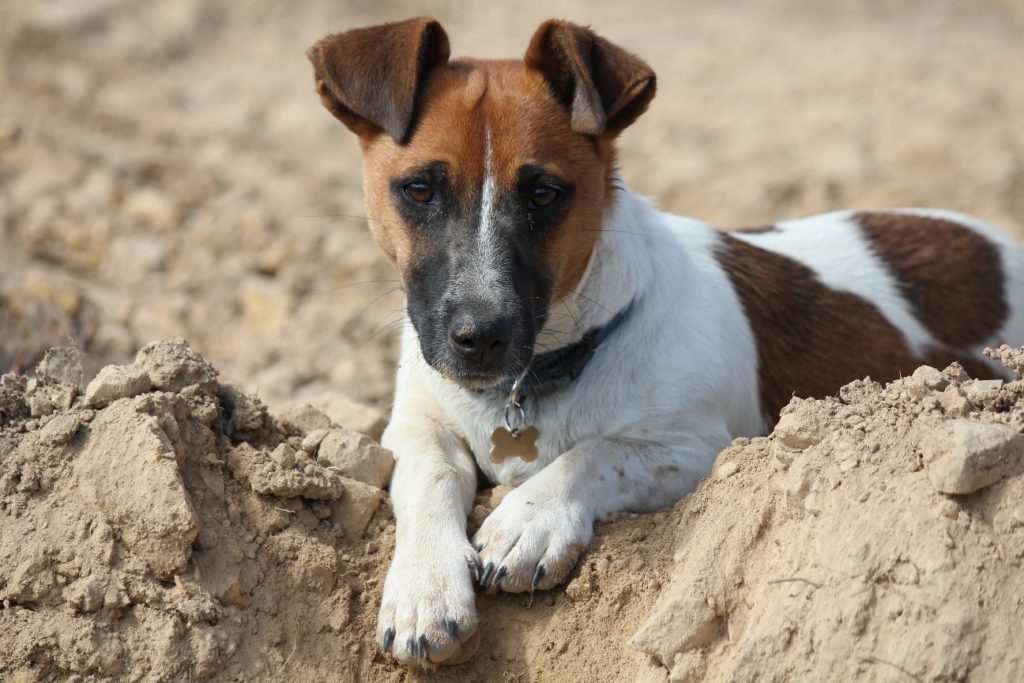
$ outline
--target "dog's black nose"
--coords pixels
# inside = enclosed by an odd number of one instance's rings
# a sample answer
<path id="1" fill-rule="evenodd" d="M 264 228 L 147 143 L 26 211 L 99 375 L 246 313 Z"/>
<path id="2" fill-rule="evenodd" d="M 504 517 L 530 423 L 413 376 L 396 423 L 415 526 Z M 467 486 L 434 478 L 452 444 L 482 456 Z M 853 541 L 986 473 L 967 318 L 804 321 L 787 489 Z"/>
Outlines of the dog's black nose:
<path id="1" fill-rule="evenodd" d="M 511 323 L 501 320 L 481 320 L 465 315 L 455 315 L 449 327 L 450 343 L 453 351 L 466 362 L 481 370 L 488 369 L 500 364 L 504 358 L 511 342 Z"/>

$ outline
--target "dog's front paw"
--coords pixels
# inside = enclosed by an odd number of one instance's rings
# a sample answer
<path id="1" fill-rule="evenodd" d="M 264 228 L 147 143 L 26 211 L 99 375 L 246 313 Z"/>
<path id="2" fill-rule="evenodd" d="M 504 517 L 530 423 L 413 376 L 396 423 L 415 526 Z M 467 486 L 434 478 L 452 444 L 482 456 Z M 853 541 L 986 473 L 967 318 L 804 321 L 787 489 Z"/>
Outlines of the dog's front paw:
<path id="1" fill-rule="evenodd" d="M 559 496 L 552 496 L 528 482 L 508 494 L 488 517 L 474 537 L 474 545 L 479 551 L 482 570 L 480 584 L 487 588 L 498 587 L 509 592 L 521 592 L 551 588 L 563 581 L 575 565 L 582 551 L 592 538 L 593 516 L 577 503 Z"/>
<path id="2" fill-rule="evenodd" d="M 424 538 L 420 547 L 406 551 L 398 551 L 386 577 L 376 632 L 376 640 L 384 652 L 390 652 L 402 663 L 418 664 L 430 668 L 442 663 L 458 663 L 471 657 L 479 643 L 473 579 L 479 576 L 479 566 L 476 554 L 466 541 L 455 544 L 430 541 Z"/>

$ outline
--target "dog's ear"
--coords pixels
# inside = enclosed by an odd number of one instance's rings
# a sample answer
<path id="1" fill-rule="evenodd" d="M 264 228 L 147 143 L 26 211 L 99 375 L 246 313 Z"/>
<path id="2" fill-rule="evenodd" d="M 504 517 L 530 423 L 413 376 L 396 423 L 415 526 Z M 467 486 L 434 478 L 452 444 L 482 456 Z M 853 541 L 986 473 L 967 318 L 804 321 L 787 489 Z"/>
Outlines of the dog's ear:
<path id="1" fill-rule="evenodd" d="M 588 28 L 558 20 L 548 20 L 537 29 L 524 58 L 528 67 L 541 71 L 555 95 L 570 110 L 572 130 L 586 135 L 618 134 L 644 112 L 656 92 L 655 73 L 643 60 L 599 36 Z"/>
<path id="2" fill-rule="evenodd" d="M 306 52 L 313 65 L 317 90 L 325 107 L 351 130 L 363 138 L 385 132 L 400 144 L 405 142 L 412 129 L 420 93 L 430 72 L 448 62 L 450 51 L 448 37 L 439 23 L 431 18 L 418 18 L 382 25 L 325 36 Z"/>

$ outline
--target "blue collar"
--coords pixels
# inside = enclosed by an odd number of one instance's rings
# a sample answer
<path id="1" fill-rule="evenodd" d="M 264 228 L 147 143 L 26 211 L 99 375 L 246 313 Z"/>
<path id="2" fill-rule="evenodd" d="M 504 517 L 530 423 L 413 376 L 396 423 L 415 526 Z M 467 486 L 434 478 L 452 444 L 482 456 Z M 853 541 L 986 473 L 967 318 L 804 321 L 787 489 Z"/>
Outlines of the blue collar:
<path id="1" fill-rule="evenodd" d="M 518 395 L 524 398 L 528 396 L 538 398 L 549 395 L 568 386 L 581 375 L 598 348 L 625 320 L 633 309 L 634 302 L 630 302 L 605 324 L 588 330 L 579 341 L 565 347 L 537 355 L 532 359 Z M 496 385 L 493 389 L 504 394 L 511 392 L 515 377 Z"/>

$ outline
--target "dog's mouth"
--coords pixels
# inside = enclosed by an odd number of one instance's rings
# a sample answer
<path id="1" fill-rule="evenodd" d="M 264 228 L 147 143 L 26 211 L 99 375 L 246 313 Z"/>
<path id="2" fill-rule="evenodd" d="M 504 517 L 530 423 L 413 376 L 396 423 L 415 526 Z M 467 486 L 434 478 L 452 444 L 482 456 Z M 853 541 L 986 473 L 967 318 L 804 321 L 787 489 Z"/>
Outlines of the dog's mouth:
<path id="1" fill-rule="evenodd" d="M 522 373 L 522 368 L 526 366 L 524 361 L 498 369 L 488 370 L 461 367 L 457 364 L 447 359 L 438 362 L 427 362 L 430 366 L 447 379 L 468 390 L 481 391 L 492 389 L 514 378 Z"/>
<path id="2" fill-rule="evenodd" d="M 447 377 L 463 388 L 475 391 L 482 391 L 494 388 L 511 377 L 511 375 L 505 374 L 486 374 L 471 373 L 467 374 L 449 374 Z"/>

